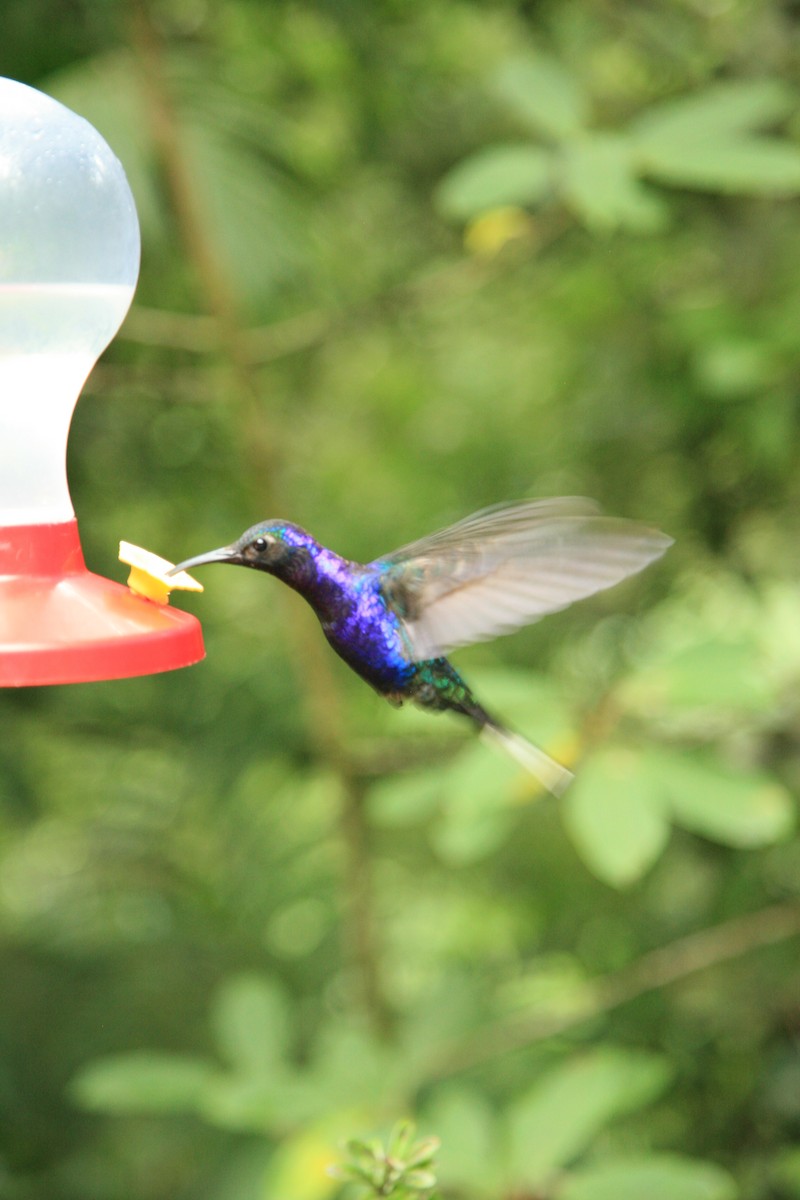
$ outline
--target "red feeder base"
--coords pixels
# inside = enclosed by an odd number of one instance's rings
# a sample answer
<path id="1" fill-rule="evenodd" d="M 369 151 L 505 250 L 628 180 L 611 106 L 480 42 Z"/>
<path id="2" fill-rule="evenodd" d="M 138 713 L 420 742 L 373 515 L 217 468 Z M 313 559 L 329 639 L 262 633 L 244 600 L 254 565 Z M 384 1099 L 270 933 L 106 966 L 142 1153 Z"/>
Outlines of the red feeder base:
<path id="1" fill-rule="evenodd" d="M 156 673 L 190 665 L 205 657 L 200 623 L 191 614 L 138 597 L 125 586 L 89 572 L 85 566 L 75 519 L 61 524 L 0 527 L 0 686 L 30 686 L 95 681 Z"/>

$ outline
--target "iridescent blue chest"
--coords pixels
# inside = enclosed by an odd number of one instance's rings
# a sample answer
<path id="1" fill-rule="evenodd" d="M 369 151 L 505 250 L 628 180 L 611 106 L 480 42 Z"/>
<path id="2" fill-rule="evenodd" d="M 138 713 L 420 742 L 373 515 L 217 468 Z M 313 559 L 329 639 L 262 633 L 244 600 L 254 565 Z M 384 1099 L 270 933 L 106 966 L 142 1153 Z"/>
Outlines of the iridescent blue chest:
<path id="1" fill-rule="evenodd" d="M 274 572 L 304 596 L 316 612 L 328 641 L 348 665 L 381 693 L 400 692 L 415 673 L 399 617 L 390 607 L 380 588 L 381 568 L 375 564 L 365 565 L 343 558 L 320 544 L 302 529 L 288 525 L 281 527 L 279 535 L 286 551 Z"/>
<path id="2" fill-rule="evenodd" d="M 321 618 L 323 630 L 334 650 L 358 673 L 381 692 L 400 691 L 414 673 L 416 667 L 410 660 L 399 618 L 387 605 L 380 588 L 380 576 L 375 570 L 350 564 L 352 572 L 337 612 L 329 619 Z"/>

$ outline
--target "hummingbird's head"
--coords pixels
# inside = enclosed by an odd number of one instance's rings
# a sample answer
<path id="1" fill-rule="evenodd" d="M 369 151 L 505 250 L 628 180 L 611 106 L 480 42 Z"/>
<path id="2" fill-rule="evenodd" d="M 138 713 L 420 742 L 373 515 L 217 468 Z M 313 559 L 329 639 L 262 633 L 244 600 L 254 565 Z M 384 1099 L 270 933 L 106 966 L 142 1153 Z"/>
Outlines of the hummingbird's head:
<path id="1" fill-rule="evenodd" d="M 313 544 L 313 538 L 298 526 L 282 520 L 267 520 L 249 528 L 231 545 L 219 548 L 194 557 L 178 564 L 166 573 L 170 575 L 202 565 L 213 563 L 226 563 L 245 566 L 275 574 L 283 574 L 296 558 L 307 555 L 308 547 Z"/>

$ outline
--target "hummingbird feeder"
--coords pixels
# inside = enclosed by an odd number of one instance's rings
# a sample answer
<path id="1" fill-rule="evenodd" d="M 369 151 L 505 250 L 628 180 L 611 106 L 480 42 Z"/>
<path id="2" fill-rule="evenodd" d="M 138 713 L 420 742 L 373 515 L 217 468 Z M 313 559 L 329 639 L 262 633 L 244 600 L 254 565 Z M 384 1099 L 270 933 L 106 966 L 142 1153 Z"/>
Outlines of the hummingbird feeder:
<path id="1" fill-rule="evenodd" d="M 200 624 L 192 615 L 143 598 L 129 588 L 86 570 L 66 476 L 66 444 L 74 406 L 94 363 L 118 330 L 133 298 L 139 268 L 140 236 L 134 201 L 121 164 L 92 125 L 51 98 L 14 80 L 0 78 L 0 686 L 74 683 L 147 674 L 190 665 L 204 656 Z"/>

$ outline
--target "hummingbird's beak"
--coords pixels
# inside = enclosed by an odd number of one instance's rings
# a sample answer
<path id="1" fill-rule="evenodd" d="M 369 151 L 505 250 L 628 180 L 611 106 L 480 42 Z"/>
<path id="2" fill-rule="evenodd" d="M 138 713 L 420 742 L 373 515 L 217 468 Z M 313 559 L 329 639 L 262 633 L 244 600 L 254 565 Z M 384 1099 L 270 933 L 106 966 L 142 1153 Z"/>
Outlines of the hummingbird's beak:
<path id="1" fill-rule="evenodd" d="M 166 572 L 167 576 L 172 576 L 182 571 L 201 565 L 223 562 L 235 563 L 238 561 L 234 547 L 226 546 L 191 558 L 176 565 Z"/>

